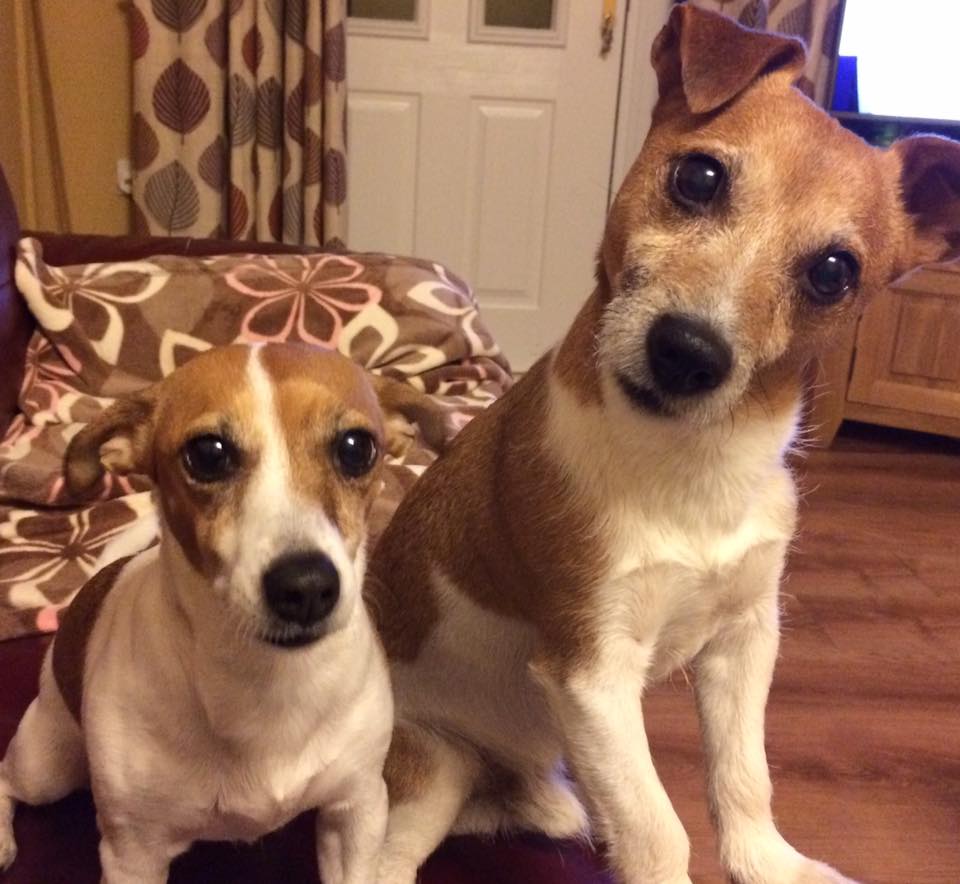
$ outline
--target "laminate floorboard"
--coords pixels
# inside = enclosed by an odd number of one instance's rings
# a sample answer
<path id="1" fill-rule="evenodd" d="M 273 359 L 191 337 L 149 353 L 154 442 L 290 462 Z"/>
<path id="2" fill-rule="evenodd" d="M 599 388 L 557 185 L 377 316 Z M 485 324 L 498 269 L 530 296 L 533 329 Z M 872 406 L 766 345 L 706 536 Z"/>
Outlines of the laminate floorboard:
<path id="1" fill-rule="evenodd" d="M 774 784 L 774 809 L 781 831 L 802 851 L 837 866 L 845 874 L 871 884 L 958 884 L 960 880 L 960 442 L 851 424 L 828 451 L 811 451 L 794 465 L 803 494 L 798 538 L 789 560 L 783 594 L 783 641 L 767 716 L 767 746 Z M 657 768 L 692 838 L 692 878 L 699 884 L 723 881 L 707 813 L 699 735 L 691 692 L 682 675 L 654 689 L 644 705 Z"/>

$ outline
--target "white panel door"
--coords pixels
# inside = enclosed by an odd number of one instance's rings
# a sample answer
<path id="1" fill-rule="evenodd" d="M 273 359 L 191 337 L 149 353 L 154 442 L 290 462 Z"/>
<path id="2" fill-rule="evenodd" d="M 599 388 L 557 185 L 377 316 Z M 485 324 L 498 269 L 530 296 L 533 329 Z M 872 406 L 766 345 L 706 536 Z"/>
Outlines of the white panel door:
<path id="1" fill-rule="evenodd" d="M 352 0 L 348 54 L 349 198 L 348 246 L 442 260 L 474 286 L 485 319 L 516 369 L 525 369 L 562 335 L 593 285 L 593 263 L 604 220 L 611 172 L 622 37 L 619 25 L 610 52 L 601 54 L 603 0 L 376 0 Z M 376 14 L 393 16 L 390 21 L 372 19 Z"/>

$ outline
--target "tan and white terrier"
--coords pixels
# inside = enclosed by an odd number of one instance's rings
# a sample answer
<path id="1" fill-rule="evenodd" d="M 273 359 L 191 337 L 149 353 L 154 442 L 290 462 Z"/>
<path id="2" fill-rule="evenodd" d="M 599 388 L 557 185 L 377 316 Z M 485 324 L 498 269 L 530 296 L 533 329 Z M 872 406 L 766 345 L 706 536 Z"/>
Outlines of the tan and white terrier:
<path id="1" fill-rule="evenodd" d="M 435 432 L 443 423 L 428 399 L 405 385 L 370 376 L 343 356 L 295 345 L 231 346 L 200 354 L 163 381 L 108 408 L 72 440 L 66 455 L 67 480 L 75 492 L 92 488 L 104 471 L 148 473 L 156 483 L 160 545 L 106 567 L 84 587 L 69 608 L 43 665 L 39 696 L 29 707 L 0 767 L 0 870 L 14 860 L 13 802 L 50 803 L 89 782 L 96 802 L 103 880 L 108 884 L 158 884 L 167 880 L 169 863 L 196 839 L 254 840 L 310 808 L 318 808 L 318 860 L 324 884 L 371 884 L 388 809 L 382 769 L 392 730 L 392 700 L 385 658 L 361 599 L 368 511 L 382 484 L 383 454 L 403 448 L 415 419 Z"/>
<path id="2" fill-rule="evenodd" d="M 378 884 L 412 884 L 418 867 L 448 832 L 535 828 L 555 836 L 576 835 L 591 823 L 621 884 L 688 883 L 688 838 L 657 775 L 644 733 L 643 688 L 683 666 L 691 670 L 702 726 L 710 801 L 725 869 L 740 884 L 842 882 L 843 875 L 800 854 L 776 831 L 764 745 L 764 711 L 778 649 L 778 586 L 796 521 L 797 495 L 784 459 L 801 417 L 801 371 L 873 292 L 922 263 L 955 258 L 960 252 L 960 145 L 934 137 L 914 137 L 880 151 L 847 132 L 793 87 L 806 62 L 803 44 L 785 36 L 749 31 L 716 14 L 678 6 L 652 47 L 660 94 L 646 143 L 612 206 L 599 254 L 596 286 L 565 338 L 488 411 L 474 420 L 412 490 L 373 553 L 367 584 L 391 666 L 399 721 L 385 772 L 392 806 Z M 558 772 L 562 757 L 575 780 L 577 799 Z"/>

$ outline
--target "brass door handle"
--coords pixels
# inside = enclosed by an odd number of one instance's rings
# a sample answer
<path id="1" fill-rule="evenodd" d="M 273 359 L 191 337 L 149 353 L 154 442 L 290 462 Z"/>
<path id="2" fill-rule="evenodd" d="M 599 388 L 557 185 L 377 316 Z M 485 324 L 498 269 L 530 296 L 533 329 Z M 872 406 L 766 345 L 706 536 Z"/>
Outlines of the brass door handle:
<path id="1" fill-rule="evenodd" d="M 606 56 L 610 51 L 612 47 L 614 36 L 614 26 L 616 18 L 616 0 L 603 0 L 603 12 L 601 28 L 601 47 L 600 52 L 601 56 Z"/>

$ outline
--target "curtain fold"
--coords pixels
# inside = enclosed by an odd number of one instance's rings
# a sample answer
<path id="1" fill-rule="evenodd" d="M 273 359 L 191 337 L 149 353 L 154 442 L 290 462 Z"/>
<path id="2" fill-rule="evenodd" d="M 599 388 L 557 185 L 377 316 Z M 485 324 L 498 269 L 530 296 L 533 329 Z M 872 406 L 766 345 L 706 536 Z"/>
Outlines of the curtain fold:
<path id="1" fill-rule="evenodd" d="M 841 11 L 841 0 L 688 0 L 692 5 L 724 13 L 748 27 L 780 32 L 800 37 L 808 46 L 808 59 L 804 73 L 797 85 L 818 104 L 824 105 L 828 99 L 830 87 L 829 78 L 831 63 L 836 53 Z"/>
<path id="2" fill-rule="evenodd" d="M 346 226 L 346 0 L 134 0 L 129 9 L 133 86 L 132 158 L 134 231 L 143 233 L 223 237 L 315 245 L 342 244 Z"/>

